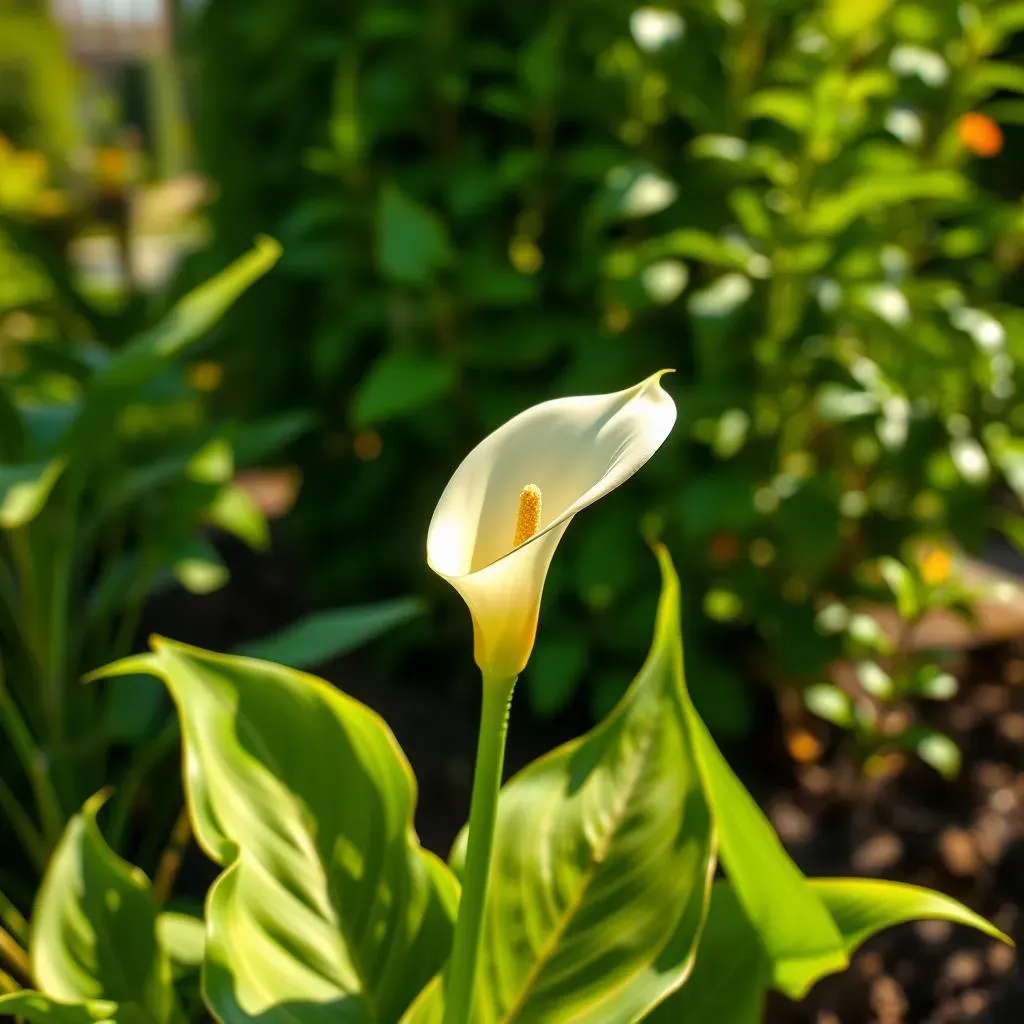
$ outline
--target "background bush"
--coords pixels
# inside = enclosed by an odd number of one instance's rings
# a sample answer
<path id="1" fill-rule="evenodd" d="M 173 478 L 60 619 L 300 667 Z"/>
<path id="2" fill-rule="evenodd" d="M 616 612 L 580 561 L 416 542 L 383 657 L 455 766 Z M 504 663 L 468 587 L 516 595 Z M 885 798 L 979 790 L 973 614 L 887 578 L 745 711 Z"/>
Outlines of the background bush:
<path id="1" fill-rule="evenodd" d="M 742 730 L 748 722 L 738 653 L 768 643 L 780 675 L 811 679 L 839 642 L 814 628 L 822 595 L 872 591 L 877 582 L 856 567 L 918 535 L 952 533 L 976 549 L 991 522 L 988 494 L 1001 477 L 1019 487 L 1024 407 L 1016 396 L 1024 317 L 1017 302 L 1024 231 L 1017 174 L 1024 72 L 1008 50 L 1024 22 L 1021 2 L 720 0 L 638 9 L 619 0 L 364 2 L 250 0 L 243 6 L 213 3 L 183 23 L 200 168 L 219 184 L 209 265 L 221 266 L 262 230 L 282 240 L 281 269 L 230 320 L 231 402 L 241 413 L 267 415 L 303 402 L 323 426 L 297 448 L 306 483 L 291 528 L 323 601 L 366 599 L 427 588 L 421 553 L 429 514 L 447 476 L 471 445 L 514 412 L 547 396 L 617 389 L 670 365 L 682 428 L 633 489 L 588 514 L 551 571 L 544 626 L 528 682 L 534 710 L 549 715 L 567 706 L 584 678 L 595 712 L 609 707 L 641 652 L 654 598 L 641 530 L 663 533 L 679 556 L 688 600 L 690 675 L 705 713 L 718 728 Z M 436 643 L 465 642 L 462 610 L 450 595 Z"/>

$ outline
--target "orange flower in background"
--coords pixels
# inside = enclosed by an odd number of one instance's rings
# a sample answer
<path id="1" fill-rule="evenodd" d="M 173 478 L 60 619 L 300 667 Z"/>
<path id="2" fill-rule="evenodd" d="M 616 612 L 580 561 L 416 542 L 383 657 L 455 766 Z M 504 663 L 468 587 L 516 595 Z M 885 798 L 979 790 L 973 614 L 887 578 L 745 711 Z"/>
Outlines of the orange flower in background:
<path id="1" fill-rule="evenodd" d="M 822 746 L 818 739 L 805 729 L 796 729 L 788 734 L 786 738 L 787 747 L 792 758 L 799 763 L 807 764 L 817 762 L 823 753 Z"/>
<path id="2" fill-rule="evenodd" d="M 1003 149 L 1003 134 L 998 124 L 989 116 L 981 113 L 973 112 L 962 116 L 958 123 L 958 135 L 964 147 L 977 156 L 988 158 L 997 155 Z"/>
<path id="3" fill-rule="evenodd" d="M 712 540 L 710 548 L 710 556 L 713 563 L 720 565 L 728 564 L 736 560 L 740 553 L 739 544 L 736 535 L 730 532 L 719 532 Z"/>
<path id="4" fill-rule="evenodd" d="M 949 578 L 952 562 L 949 552 L 942 548 L 935 548 L 924 557 L 921 564 L 921 574 L 924 581 L 930 585 L 935 586 L 942 584 Z"/>

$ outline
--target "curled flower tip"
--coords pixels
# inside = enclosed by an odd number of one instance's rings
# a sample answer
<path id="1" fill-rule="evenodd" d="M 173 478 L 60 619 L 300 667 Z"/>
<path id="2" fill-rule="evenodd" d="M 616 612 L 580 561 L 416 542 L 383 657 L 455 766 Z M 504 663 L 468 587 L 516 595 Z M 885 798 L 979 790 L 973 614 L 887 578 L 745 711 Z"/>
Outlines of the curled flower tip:
<path id="1" fill-rule="evenodd" d="M 520 492 L 513 546 L 517 547 L 524 543 L 536 534 L 539 529 L 542 505 L 541 489 L 534 484 L 529 484 Z"/>

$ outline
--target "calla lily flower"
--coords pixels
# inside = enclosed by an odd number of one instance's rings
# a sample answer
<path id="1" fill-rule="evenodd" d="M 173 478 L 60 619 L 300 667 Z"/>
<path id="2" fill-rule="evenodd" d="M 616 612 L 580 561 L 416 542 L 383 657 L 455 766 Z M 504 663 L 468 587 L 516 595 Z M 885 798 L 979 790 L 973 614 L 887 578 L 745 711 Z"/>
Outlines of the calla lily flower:
<path id="1" fill-rule="evenodd" d="M 663 370 L 631 388 L 612 394 L 555 399 L 523 411 L 483 440 L 458 467 L 439 500 L 427 532 L 428 565 L 456 589 L 468 605 L 474 625 L 474 657 L 485 678 L 511 680 L 523 670 L 533 649 L 543 587 L 555 549 L 575 515 L 625 482 L 644 465 L 668 437 L 676 418 L 675 404 L 659 383 Z"/>

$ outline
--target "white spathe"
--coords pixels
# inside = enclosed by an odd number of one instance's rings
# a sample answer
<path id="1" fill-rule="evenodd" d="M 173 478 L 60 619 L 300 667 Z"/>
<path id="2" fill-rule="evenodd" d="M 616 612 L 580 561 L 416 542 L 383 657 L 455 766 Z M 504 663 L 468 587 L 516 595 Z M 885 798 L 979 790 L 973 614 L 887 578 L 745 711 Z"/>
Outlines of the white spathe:
<path id="1" fill-rule="evenodd" d="M 544 583 L 555 549 L 574 515 L 625 482 L 648 461 L 669 435 L 677 416 L 674 402 L 660 385 L 663 370 L 633 387 L 617 393 L 551 400 L 523 411 L 483 440 L 461 463 L 442 494 L 431 521 L 427 541 L 428 565 L 460 592 L 474 619 L 474 657 L 485 677 L 506 679 L 519 675 L 532 653 Z M 520 547 L 513 547 L 520 494 L 529 483 L 538 486 L 543 497 L 539 531 Z"/>

